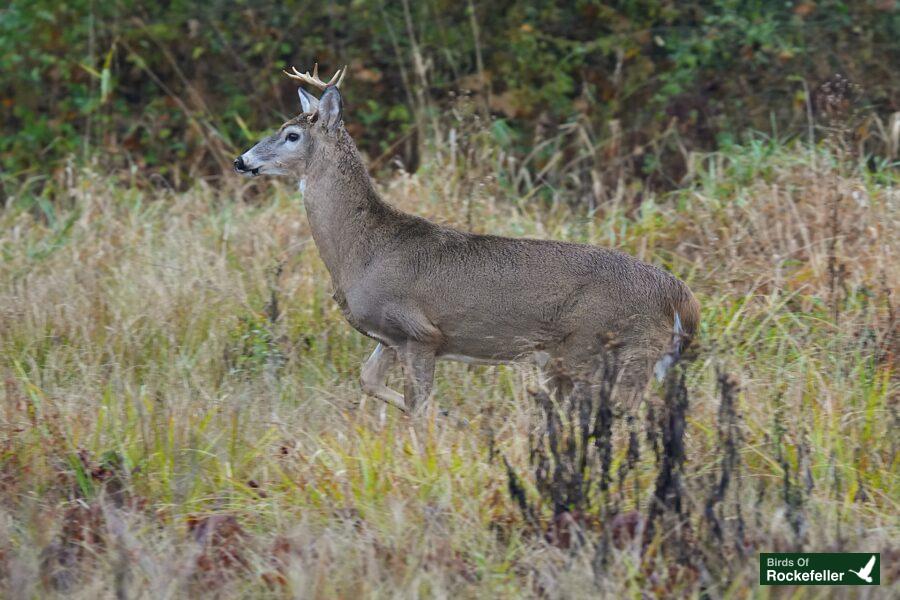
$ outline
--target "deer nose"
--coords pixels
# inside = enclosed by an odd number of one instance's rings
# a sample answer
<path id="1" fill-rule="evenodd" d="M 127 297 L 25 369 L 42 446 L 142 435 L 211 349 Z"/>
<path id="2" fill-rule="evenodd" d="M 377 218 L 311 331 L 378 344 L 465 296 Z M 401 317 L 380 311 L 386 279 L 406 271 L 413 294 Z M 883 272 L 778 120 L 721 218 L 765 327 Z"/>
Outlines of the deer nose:
<path id="1" fill-rule="evenodd" d="M 235 159 L 234 163 L 234 167 L 235 171 L 239 172 L 246 171 L 246 167 L 242 156 L 240 156 Z"/>

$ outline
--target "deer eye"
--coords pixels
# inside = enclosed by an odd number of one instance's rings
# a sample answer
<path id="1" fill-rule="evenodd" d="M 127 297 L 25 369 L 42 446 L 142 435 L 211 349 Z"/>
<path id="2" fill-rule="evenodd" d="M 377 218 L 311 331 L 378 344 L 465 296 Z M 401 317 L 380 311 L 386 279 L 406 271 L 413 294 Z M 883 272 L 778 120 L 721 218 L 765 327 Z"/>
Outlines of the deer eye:
<path id="1" fill-rule="evenodd" d="M 300 137 L 298 133 L 293 132 L 286 134 L 286 140 L 290 142 L 294 142 L 298 141 Z"/>

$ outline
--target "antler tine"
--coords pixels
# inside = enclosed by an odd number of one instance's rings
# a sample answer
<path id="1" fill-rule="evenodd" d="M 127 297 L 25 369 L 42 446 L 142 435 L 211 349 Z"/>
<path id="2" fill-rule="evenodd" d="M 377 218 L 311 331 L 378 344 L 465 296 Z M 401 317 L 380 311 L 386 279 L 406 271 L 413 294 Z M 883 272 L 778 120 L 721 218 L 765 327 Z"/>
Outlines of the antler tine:
<path id="1" fill-rule="evenodd" d="M 335 87 L 340 88 L 348 69 L 348 65 L 345 65 L 340 71 L 339 69 L 340 77 L 335 85 Z"/>
<path id="2" fill-rule="evenodd" d="M 330 86 L 339 87 L 343 81 L 347 69 L 346 65 L 343 69 L 338 69 L 327 83 L 321 80 L 318 75 L 318 63 L 315 63 L 312 75 L 308 72 L 302 73 L 295 68 L 297 67 L 291 67 L 293 73 L 286 71 L 282 71 L 287 75 L 292 78 L 314 86 L 323 91 Z"/>

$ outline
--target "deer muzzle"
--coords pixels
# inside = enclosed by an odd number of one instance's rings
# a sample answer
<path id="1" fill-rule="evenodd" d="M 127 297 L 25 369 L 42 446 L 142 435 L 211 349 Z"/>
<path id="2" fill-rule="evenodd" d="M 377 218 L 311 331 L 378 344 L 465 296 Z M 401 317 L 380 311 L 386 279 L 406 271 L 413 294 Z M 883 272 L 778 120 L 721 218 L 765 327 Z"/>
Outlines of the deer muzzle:
<path id="1" fill-rule="evenodd" d="M 234 171 L 237 173 L 250 176 L 255 176 L 259 174 L 259 167 L 255 168 L 249 168 L 244 161 L 243 156 L 240 156 L 235 159 L 234 164 Z"/>

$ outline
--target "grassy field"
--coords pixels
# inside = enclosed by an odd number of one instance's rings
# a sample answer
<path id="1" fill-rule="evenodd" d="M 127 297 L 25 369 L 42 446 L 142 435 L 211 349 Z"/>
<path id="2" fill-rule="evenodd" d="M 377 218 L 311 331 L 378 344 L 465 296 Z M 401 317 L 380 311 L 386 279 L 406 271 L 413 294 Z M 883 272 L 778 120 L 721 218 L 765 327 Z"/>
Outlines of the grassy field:
<path id="1" fill-rule="evenodd" d="M 415 174 L 397 172 L 380 183 L 386 199 L 405 210 L 476 231 L 563 239 L 615 246 L 674 271 L 691 285 L 704 307 L 696 357 L 685 369 L 687 403 L 681 514 L 642 536 L 658 470 L 652 421 L 642 412 L 613 426 L 611 465 L 628 476 L 611 481 L 616 510 L 568 516 L 582 529 L 583 543 L 560 541 L 558 513 L 540 490 L 530 458 L 545 429 L 532 394 L 537 375 L 527 367 L 471 367 L 448 362 L 437 369 L 436 399 L 451 415 L 436 421 L 411 419 L 362 396 L 357 380 L 360 365 L 374 344 L 343 322 L 308 231 L 301 199 L 289 184 L 238 181 L 179 193 L 72 169 L 50 185 L 67 191 L 55 204 L 25 193 L 10 198 L 0 217 L 0 596 L 14 598 L 177 598 L 190 596 L 331 598 L 671 596 L 750 597 L 887 597 L 900 591 L 900 496 L 896 309 L 900 266 L 900 193 L 896 169 L 857 167 L 827 151 L 762 138 L 722 154 L 694 156 L 692 172 L 677 192 L 656 196 L 625 185 L 604 192 L 609 199 L 590 214 L 562 190 L 554 195 L 521 178 L 522 170 L 491 149 L 464 153 L 448 143 Z M 756 552 L 797 550 L 882 552 L 882 588 L 759 588 Z M 531 519 L 511 494 L 506 460 L 535 512 Z M 630 432 L 639 440 L 629 459 Z"/>

